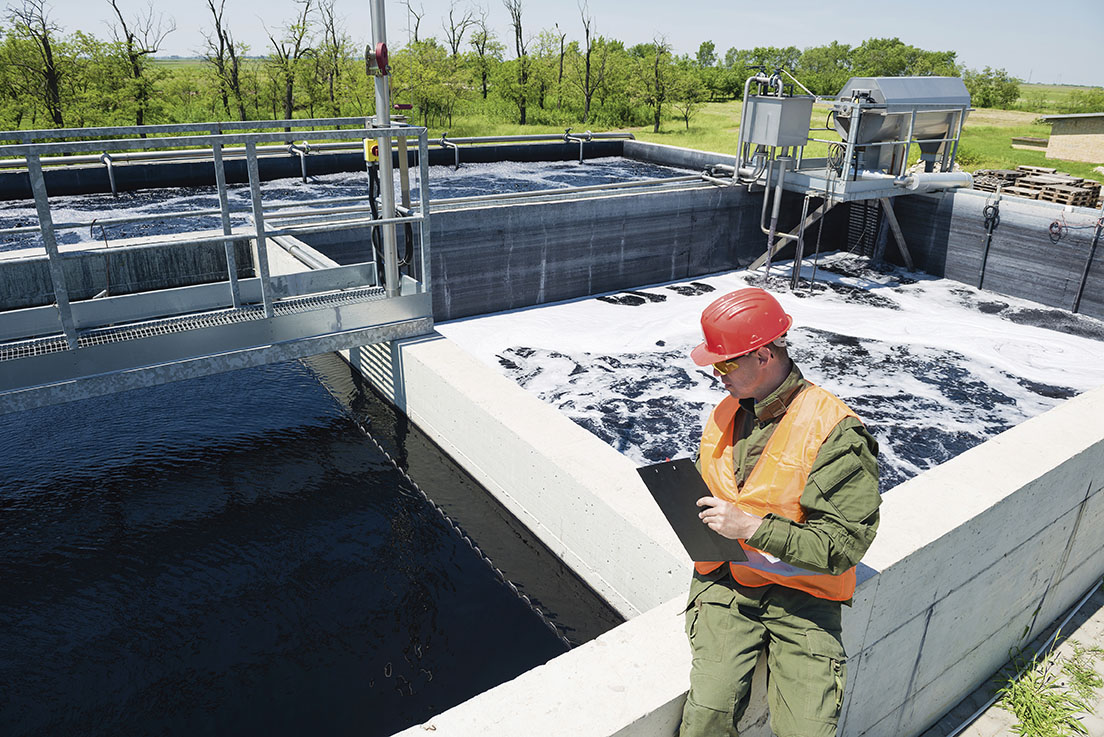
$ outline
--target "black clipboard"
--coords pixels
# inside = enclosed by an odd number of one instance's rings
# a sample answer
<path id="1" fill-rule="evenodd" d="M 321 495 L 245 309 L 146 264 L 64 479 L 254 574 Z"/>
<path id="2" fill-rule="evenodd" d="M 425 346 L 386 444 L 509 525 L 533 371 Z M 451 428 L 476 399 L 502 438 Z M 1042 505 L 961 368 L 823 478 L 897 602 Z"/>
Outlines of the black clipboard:
<path id="1" fill-rule="evenodd" d="M 697 561 L 747 561 L 747 556 L 737 540 L 726 538 L 716 533 L 703 523 L 698 515 L 701 510 L 696 505 L 697 499 L 712 495 L 691 459 L 681 459 L 637 468 L 638 472 L 692 560 Z"/>

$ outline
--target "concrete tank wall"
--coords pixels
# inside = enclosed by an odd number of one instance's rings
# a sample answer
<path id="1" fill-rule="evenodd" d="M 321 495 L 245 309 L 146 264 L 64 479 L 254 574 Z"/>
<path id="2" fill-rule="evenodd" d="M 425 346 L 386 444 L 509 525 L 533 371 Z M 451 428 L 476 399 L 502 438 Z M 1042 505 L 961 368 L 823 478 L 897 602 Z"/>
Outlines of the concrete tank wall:
<path id="1" fill-rule="evenodd" d="M 1078 312 L 1098 318 L 1104 318 L 1104 246 L 1100 243 L 1090 266 L 1089 257 L 1100 211 L 1004 196 L 999 202 L 999 222 L 993 230 L 988 255 L 985 259 L 986 231 L 984 209 L 996 196 L 968 189 L 948 192 L 894 198 L 894 207 L 916 266 L 926 272 L 976 286 L 981 282 L 983 258 L 985 262 L 983 288 L 1068 310 L 1073 309 L 1085 269 L 1089 266 L 1088 275 Z M 1056 244 L 1051 237 L 1051 227 L 1054 222 L 1069 228 Z M 886 253 L 895 257 L 895 251 L 891 246 Z"/>
<path id="2" fill-rule="evenodd" d="M 174 246 L 170 236 L 152 246 L 146 238 L 138 245 L 131 239 L 109 248 L 98 246 L 65 246 L 61 248 L 67 289 L 71 301 L 90 299 L 107 288 L 112 296 L 227 280 L 226 256 L 222 244 Z M 53 304 L 55 300 L 48 260 L 44 252 L 22 257 L 19 252 L 0 253 L 0 311 Z M 251 240 L 235 241 L 235 255 L 240 279 L 253 276 Z"/>
<path id="3" fill-rule="evenodd" d="M 434 318 L 443 321 L 711 273 L 749 264 L 765 247 L 765 237 L 759 232 L 760 198 L 740 188 L 701 187 L 693 189 L 596 197 L 540 203 L 488 205 L 473 209 L 445 210 L 431 213 L 431 236 Z M 367 229 L 305 234 L 300 238 L 340 263 L 363 261 L 371 253 Z"/>

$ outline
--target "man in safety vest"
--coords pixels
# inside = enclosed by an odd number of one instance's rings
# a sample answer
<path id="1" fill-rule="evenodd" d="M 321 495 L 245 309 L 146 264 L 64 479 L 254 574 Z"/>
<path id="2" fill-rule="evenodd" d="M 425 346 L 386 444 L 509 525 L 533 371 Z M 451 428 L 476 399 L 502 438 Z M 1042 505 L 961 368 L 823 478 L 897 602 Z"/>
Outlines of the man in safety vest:
<path id="1" fill-rule="evenodd" d="M 787 354 L 785 336 L 793 321 L 774 298 L 762 289 L 746 288 L 722 296 L 704 310 L 701 319 L 704 341 L 690 354 L 697 365 L 712 367 L 729 395 L 717 405 L 703 429 L 699 469 L 713 495 L 698 500 L 702 522 L 723 536 L 740 540 L 749 560 L 745 562 L 696 562 L 685 626 L 694 655 L 679 737 L 738 735 L 736 724 L 748 706 L 753 669 L 760 651 L 767 651 L 768 693 L 772 729 L 778 737 L 829 737 L 836 734 L 845 683 L 845 653 L 841 638 L 841 604 L 849 604 L 855 588 L 855 567 L 874 539 L 879 518 L 877 443 L 850 409 L 837 397 L 806 380 Z"/>

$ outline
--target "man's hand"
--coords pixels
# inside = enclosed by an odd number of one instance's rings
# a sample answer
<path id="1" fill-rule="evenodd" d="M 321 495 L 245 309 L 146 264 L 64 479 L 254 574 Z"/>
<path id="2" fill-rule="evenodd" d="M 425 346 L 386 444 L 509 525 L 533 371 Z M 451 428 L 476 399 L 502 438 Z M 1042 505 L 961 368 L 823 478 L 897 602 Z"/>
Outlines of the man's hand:
<path id="1" fill-rule="evenodd" d="M 699 516 L 706 525 L 716 532 L 724 537 L 732 539 L 746 539 L 752 537 L 762 523 L 761 518 L 745 512 L 732 503 L 712 496 L 701 498 L 696 502 L 697 506 L 703 508 Z"/>

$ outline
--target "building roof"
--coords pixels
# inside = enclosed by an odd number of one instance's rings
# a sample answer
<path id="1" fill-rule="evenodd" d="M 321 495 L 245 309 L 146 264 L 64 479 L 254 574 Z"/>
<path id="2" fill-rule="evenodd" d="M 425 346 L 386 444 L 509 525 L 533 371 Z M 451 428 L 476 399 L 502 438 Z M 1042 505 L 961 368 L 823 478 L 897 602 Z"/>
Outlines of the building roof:
<path id="1" fill-rule="evenodd" d="M 1064 119 L 1079 118 L 1104 117 L 1104 111 L 1100 112 L 1087 113 L 1073 114 L 1069 114 L 1049 115 L 1041 116 L 1040 120 L 1049 120 Z"/>

